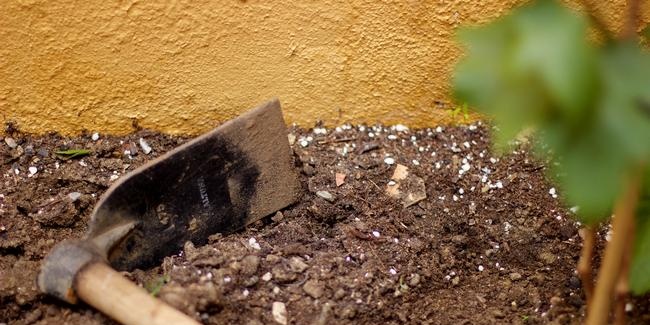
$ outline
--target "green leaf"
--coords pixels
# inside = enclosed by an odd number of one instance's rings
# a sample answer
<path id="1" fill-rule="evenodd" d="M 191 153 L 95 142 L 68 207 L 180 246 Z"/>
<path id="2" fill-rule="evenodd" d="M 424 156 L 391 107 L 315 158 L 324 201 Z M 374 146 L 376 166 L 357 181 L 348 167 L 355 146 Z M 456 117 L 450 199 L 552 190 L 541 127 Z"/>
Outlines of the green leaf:
<path id="1" fill-rule="evenodd" d="M 91 153 L 91 151 L 87 149 L 70 149 L 68 150 L 63 150 L 55 151 L 55 154 L 62 156 L 63 159 L 70 159 L 87 155 Z"/>
<path id="2" fill-rule="evenodd" d="M 597 75 L 597 57 L 593 48 L 586 40 L 586 19 L 552 1 L 541 1 L 516 10 L 512 15 L 504 17 L 484 27 L 460 30 L 459 38 L 467 47 L 467 56 L 457 65 L 454 76 L 454 91 L 456 96 L 493 118 L 500 129 L 494 141 L 497 148 L 502 148 L 524 128 L 546 124 L 554 124 L 561 118 L 568 127 L 578 126 L 593 108 L 593 96 L 599 85 Z"/>
<path id="3" fill-rule="evenodd" d="M 605 49 L 602 56 L 601 68 L 604 79 L 604 85 L 601 104 L 603 126 L 616 138 L 616 146 L 621 146 L 625 150 L 621 153 L 623 158 L 630 160 L 632 164 L 650 159 L 650 113 L 650 55 L 634 43 L 626 42 Z"/>

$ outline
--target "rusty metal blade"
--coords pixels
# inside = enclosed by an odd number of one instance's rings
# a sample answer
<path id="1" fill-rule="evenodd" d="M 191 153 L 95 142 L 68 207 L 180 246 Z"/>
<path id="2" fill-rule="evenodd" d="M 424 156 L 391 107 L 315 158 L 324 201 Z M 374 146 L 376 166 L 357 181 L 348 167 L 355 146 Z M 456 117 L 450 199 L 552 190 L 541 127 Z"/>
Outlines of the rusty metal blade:
<path id="1" fill-rule="evenodd" d="M 278 100 L 273 100 L 256 108 L 185 144 L 146 164 L 120 179 L 105 193 L 93 212 L 87 237 L 103 250 L 112 266 L 119 270 L 146 267 L 160 262 L 162 257 L 179 252 L 184 242 L 189 240 L 196 244 L 203 244 L 211 234 L 233 232 L 294 202 L 299 195 L 300 185 L 293 167 L 291 152 L 287 138 L 287 132 Z"/>

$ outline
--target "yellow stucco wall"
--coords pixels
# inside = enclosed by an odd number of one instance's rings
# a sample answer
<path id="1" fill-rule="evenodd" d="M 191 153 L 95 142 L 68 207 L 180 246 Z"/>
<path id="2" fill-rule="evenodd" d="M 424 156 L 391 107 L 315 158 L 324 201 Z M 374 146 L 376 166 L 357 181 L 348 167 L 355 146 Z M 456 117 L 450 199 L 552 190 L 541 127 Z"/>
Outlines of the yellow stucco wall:
<path id="1" fill-rule="evenodd" d="M 453 42 L 454 29 L 459 25 L 490 20 L 522 1 L 514 0 L 413 0 L 391 1 L 370 0 L 266 1 L 201 1 L 191 0 L 145 1 L 1 0 L 0 8 L 0 119 L 15 121 L 22 130 L 39 133 L 53 129 L 68 134 L 84 129 L 118 134 L 131 131 L 132 120 L 137 119 L 139 125 L 172 133 L 199 133 L 271 97 L 280 97 L 289 121 L 309 126 L 319 119 L 330 125 L 345 122 L 366 122 L 403 123 L 415 126 L 432 125 L 449 115 L 435 105 L 437 101 L 448 103 L 450 72 L 461 52 Z M 616 30 L 620 24 L 625 0 L 598 1 L 602 13 Z"/>

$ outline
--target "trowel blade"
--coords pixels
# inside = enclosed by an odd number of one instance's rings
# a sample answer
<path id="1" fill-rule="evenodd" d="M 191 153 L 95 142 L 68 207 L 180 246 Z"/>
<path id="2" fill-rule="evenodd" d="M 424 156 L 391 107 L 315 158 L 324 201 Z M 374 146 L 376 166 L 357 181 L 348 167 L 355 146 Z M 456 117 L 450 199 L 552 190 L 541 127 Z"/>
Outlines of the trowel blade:
<path id="1" fill-rule="evenodd" d="M 235 231 L 294 202 L 299 195 L 300 185 L 293 166 L 286 128 L 278 100 L 272 100 L 173 150 L 137 169 L 120 179 L 106 192 L 94 210 L 87 237 L 105 251 L 110 264 L 119 271 L 146 267 L 159 263 L 163 256 L 178 253 L 186 241 L 192 241 L 196 245 L 206 243 L 209 235 Z"/>

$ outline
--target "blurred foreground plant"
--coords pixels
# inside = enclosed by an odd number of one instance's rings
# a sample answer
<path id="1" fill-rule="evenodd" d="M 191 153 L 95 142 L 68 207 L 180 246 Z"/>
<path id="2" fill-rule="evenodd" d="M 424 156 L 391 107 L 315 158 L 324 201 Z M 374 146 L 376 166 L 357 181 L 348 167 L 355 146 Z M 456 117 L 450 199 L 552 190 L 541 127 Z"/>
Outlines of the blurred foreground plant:
<path id="1" fill-rule="evenodd" d="M 645 51 L 636 35 L 639 1 L 631 1 L 627 24 L 621 37 L 612 38 L 592 12 L 591 19 L 549 0 L 532 2 L 488 25 L 461 30 L 459 35 L 468 55 L 455 67 L 454 90 L 459 101 L 466 102 L 491 117 L 499 128 L 494 141 L 496 150 L 504 149 L 524 128 L 534 128 L 539 141 L 535 151 L 542 156 L 551 154 L 560 164 L 551 164 L 548 172 L 562 188 L 567 202 L 580 207 L 579 219 L 588 226 L 582 231 L 585 243 L 579 269 L 588 302 L 588 324 L 603 324 L 607 321 L 613 298 L 617 300 L 616 322 L 624 321 L 625 296 L 629 288 L 635 295 L 650 291 L 650 172 L 646 164 L 650 157 L 650 54 Z M 607 220 L 613 211 L 613 236 L 606 249 L 595 290 L 592 295 L 591 262 L 596 224 Z M 601 44 L 590 42 L 587 37 L 590 20 L 606 38 Z"/>

